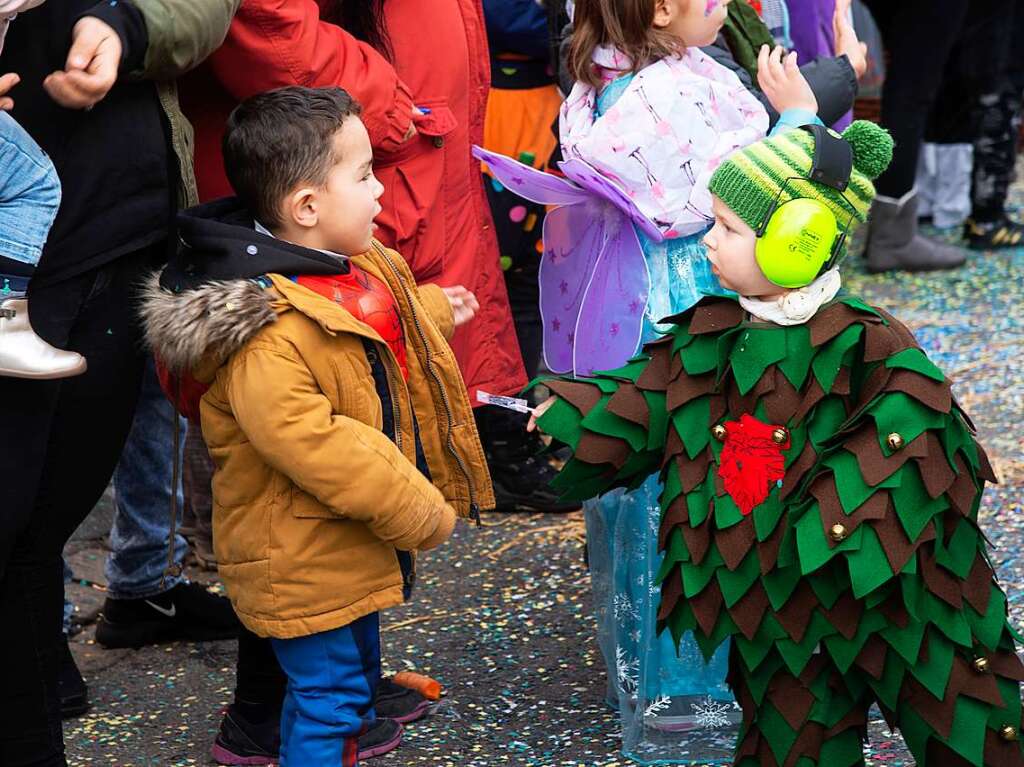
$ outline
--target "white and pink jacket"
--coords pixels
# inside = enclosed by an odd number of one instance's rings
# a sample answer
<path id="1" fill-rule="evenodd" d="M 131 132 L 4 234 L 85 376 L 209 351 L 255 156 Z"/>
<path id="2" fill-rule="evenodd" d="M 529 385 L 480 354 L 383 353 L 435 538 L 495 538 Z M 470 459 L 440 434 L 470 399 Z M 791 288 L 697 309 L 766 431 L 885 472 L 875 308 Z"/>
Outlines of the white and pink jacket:
<path id="1" fill-rule="evenodd" d="M 722 160 L 732 151 L 765 137 L 770 120 L 763 106 L 741 83 L 735 75 L 696 48 L 689 48 L 682 56 L 664 58 L 638 71 L 615 103 L 601 117 L 596 116 L 597 89 L 578 81 L 561 109 L 560 131 L 564 157 L 579 157 L 624 188 L 641 211 L 656 224 L 666 238 L 685 237 L 706 229 L 713 220 L 708 182 Z M 618 49 L 603 47 L 594 52 L 594 61 L 607 84 L 629 71 L 629 60 Z"/>

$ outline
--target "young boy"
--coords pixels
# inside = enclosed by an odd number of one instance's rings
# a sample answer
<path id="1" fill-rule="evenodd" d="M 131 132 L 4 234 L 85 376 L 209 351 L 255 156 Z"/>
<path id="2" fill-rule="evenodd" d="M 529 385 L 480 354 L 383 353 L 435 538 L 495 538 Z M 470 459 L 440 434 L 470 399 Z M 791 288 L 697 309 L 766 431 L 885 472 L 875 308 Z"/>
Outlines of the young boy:
<path id="1" fill-rule="evenodd" d="M 664 484 L 659 542 L 664 553 L 658 623 L 677 639 L 691 629 L 707 655 L 731 637 L 730 681 L 744 714 L 735 760 L 738 765 L 862 765 L 868 708 L 875 701 L 921 765 L 1024 765 L 1019 739 L 1023 670 L 1007 618 L 1006 597 L 995 581 L 977 519 L 983 485 L 994 474 L 968 420 L 951 397 L 950 383 L 927 358 L 908 330 L 890 315 L 851 296 L 838 297 L 839 269 L 850 225 L 864 222 L 875 191 L 871 182 L 890 162 L 893 142 L 881 128 L 859 121 L 839 137 L 819 127 L 788 131 L 750 145 L 727 158 L 710 181 L 717 221 L 706 237 L 709 258 L 723 285 L 740 297 L 709 297 L 674 319 L 675 328 L 623 368 L 584 379 L 546 381 L 556 395 L 535 423 L 575 452 L 557 481 L 568 496 L 587 499 L 617 485 L 636 486 L 659 467 Z"/>
<path id="2" fill-rule="evenodd" d="M 227 173 L 238 196 L 188 210 L 179 218 L 180 252 L 150 289 L 144 307 L 148 336 L 158 358 L 170 368 L 209 386 L 200 403 L 203 433 L 217 467 L 213 482 L 215 552 L 226 589 L 244 626 L 268 638 L 289 682 L 281 720 L 281 765 L 355 764 L 358 734 L 373 720 L 372 700 L 380 669 L 378 611 L 402 602 L 414 579 L 414 551 L 436 547 L 451 535 L 457 514 L 468 517 L 494 505 L 490 484 L 466 392 L 446 336 L 473 316 L 478 304 L 463 288 L 417 287 L 401 255 L 385 249 L 371 237 L 382 188 L 373 175 L 371 146 L 356 103 L 341 89 L 288 87 L 250 98 L 231 115 L 223 142 Z"/>

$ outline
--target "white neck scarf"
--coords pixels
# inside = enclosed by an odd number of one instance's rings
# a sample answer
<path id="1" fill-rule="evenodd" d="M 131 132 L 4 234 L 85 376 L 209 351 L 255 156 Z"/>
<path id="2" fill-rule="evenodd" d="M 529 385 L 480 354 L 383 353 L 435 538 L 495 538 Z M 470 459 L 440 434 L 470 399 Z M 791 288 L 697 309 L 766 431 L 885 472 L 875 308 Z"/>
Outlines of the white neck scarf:
<path id="1" fill-rule="evenodd" d="M 833 268 L 823 274 L 810 284 L 802 288 L 790 290 L 773 301 L 766 301 L 756 298 L 740 296 L 739 303 L 754 317 L 777 325 L 790 326 L 802 324 L 810 320 L 821 306 L 835 298 L 841 287 L 841 279 L 838 268 Z"/>

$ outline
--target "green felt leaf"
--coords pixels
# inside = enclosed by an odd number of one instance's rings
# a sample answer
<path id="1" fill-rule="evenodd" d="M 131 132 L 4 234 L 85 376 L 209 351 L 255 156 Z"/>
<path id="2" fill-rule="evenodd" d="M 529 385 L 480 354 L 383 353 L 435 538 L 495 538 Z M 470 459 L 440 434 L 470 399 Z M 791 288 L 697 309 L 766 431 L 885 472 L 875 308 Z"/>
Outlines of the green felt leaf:
<path id="1" fill-rule="evenodd" d="M 666 408 L 666 397 L 663 393 L 645 391 L 643 394 L 650 414 L 649 421 L 647 450 L 663 451 L 666 446 L 669 417 Z"/>
<path id="2" fill-rule="evenodd" d="M 887 437 L 894 432 L 900 434 L 907 445 L 927 430 L 938 430 L 944 428 L 950 416 L 930 409 L 903 392 L 891 392 L 878 397 L 867 410 L 875 419 L 879 442 L 884 454 L 888 455 L 893 452 L 887 445 Z"/>
<path id="3" fill-rule="evenodd" d="M 781 658 L 777 656 L 772 656 L 767 658 L 754 669 L 743 669 L 743 676 L 749 691 L 757 704 L 760 705 L 772 680 L 784 664 Z M 759 637 L 755 636 L 755 640 Z"/>
<path id="4" fill-rule="evenodd" d="M 997 647 L 1005 625 L 1007 625 L 1006 616 L 1007 612 L 1005 595 L 997 585 L 993 582 L 986 612 L 984 616 L 979 615 L 969 604 L 965 605 L 964 613 L 974 635 L 986 648 L 993 649 Z"/>
<path id="5" fill-rule="evenodd" d="M 669 508 L 674 501 L 682 494 L 682 485 L 679 473 L 679 468 L 674 462 L 665 468 L 664 478 L 664 486 L 660 498 L 660 504 L 663 511 Z"/>
<path id="6" fill-rule="evenodd" d="M 810 577 L 810 585 L 818 599 L 826 609 L 831 609 L 842 594 L 849 590 L 849 584 L 840 581 L 836 569 L 824 569 Z"/>
<path id="7" fill-rule="evenodd" d="M 900 486 L 902 473 L 906 470 L 909 463 L 874 487 L 868 485 L 863 479 L 856 457 L 851 453 L 844 450 L 834 453 L 823 459 L 822 463 L 833 471 L 836 489 L 843 509 L 847 514 L 851 514 L 880 489 L 892 489 Z"/>
<path id="8" fill-rule="evenodd" d="M 701 592 L 720 569 L 724 571 L 722 557 L 713 545 L 699 566 L 685 561 L 680 564 L 683 579 L 684 597 L 690 598 Z"/>
<path id="9" fill-rule="evenodd" d="M 984 550 L 979 532 L 975 526 L 969 521 L 961 518 L 949 540 L 948 545 L 944 544 L 941 535 L 935 543 L 936 561 L 962 580 L 967 578 L 976 558 Z"/>
<path id="10" fill-rule="evenodd" d="M 945 428 L 939 432 L 939 436 L 945 450 L 946 456 L 951 466 L 955 466 L 954 457 L 958 450 L 963 450 L 969 459 L 968 465 L 972 467 L 977 467 L 978 463 L 977 449 L 973 436 L 967 426 L 959 417 L 951 416 L 946 423 Z"/>
<path id="11" fill-rule="evenodd" d="M 861 547 L 864 525 L 860 526 L 850 534 L 848 538 L 833 547 L 825 535 L 819 512 L 816 506 L 796 523 L 797 546 L 801 569 L 806 574 L 816 571 L 842 552 L 855 551 Z"/>
<path id="12" fill-rule="evenodd" d="M 735 635 L 732 639 L 734 645 L 742 656 L 744 662 L 748 668 L 756 669 L 770 652 L 773 646 L 772 641 L 764 641 L 761 635 L 761 628 L 753 640 L 749 640 L 741 634 Z M 765 624 L 762 624 L 762 630 Z"/>
<path id="13" fill-rule="evenodd" d="M 900 692 L 908 665 L 893 653 L 888 653 L 885 662 L 881 679 L 877 680 L 865 673 L 861 678 L 865 680 L 880 702 L 890 710 L 896 710 Z"/>
<path id="14" fill-rule="evenodd" d="M 965 696 L 959 696 L 955 705 L 952 731 L 947 742 L 950 747 L 972 764 L 983 765 L 984 747 L 986 732 L 985 724 L 989 713 L 987 704 Z"/>
<path id="15" fill-rule="evenodd" d="M 923 611 L 925 618 L 941 631 L 950 641 L 965 647 L 971 647 L 971 630 L 964 611 L 955 609 L 926 590 L 923 599 Z"/>
<path id="16" fill-rule="evenodd" d="M 907 626 L 903 628 L 890 624 L 880 630 L 880 635 L 909 666 L 913 666 L 917 662 L 926 626 L 922 621 L 910 620 Z"/>
<path id="17" fill-rule="evenodd" d="M 927 658 L 918 657 L 917 662 L 911 665 L 909 669 L 912 675 L 935 697 L 941 700 L 944 696 L 949 677 L 951 673 L 954 654 L 954 645 L 932 627 L 927 632 L 928 639 L 927 650 Z"/>
<path id="18" fill-rule="evenodd" d="M 823 445 L 828 440 L 835 435 L 847 418 L 846 412 L 841 397 L 827 397 L 818 404 L 814 411 L 814 416 L 808 424 L 808 435 L 815 446 Z"/>
<path id="19" fill-rule="evenodd" d="M 730 355 L 733 375 L 741 395 L 749 392 L 761 377 L 767 367 L 785 359 L 787 347 L 786 342 L 786 331 L 782 328 L 760 329 L 750 328 L 739 338 Z"/>
<path id="20" fill-rule="evenodd" d="M 787 379 L 797 390 L 801 390 L 805 381 L 816 351 L 810 344 L 810 332 L 806 325 L 797 325 L 786 329 L 786 356 L 779 363 L 779 367 Z"/>
<path id="21" fill-rule="evenodd" d="M 918 348 L 908 348 L 889 357 L 885 362 L 887 367 L 905 369 L 913 371 L 939 382 L 943 382 L 945 378 L 944 374 L 930 361 L 922 350 Z"/>
<path id="22" fill-rule="evenodd" d="M 765 501 L 754 509 L 752 513 L 757 540 L 764 541 L 774 532 L 785 510 L 784 505 L 779 499 L 777 491 L 773 491 Z"/>
<path id="23" fill-rule="evenodd" d="M 845 356 L 858 342 L 863 332 L 863 326 L 859 324 L 854 324 L 849 326 L 836 337 L 821 347 L 813 358 L 812 367 L 815 377 L 825 393 L 830 392 L 837 376 Z"/>
<path id="24" fill-rule="evenodd" d="M 950 506 L 945 495 L 933 500 L 928 494 L 915 462 L 910 461 L 890 478 L 898 478 L 898 484 L 890 488 L 890 496 L 904 530 L 911 541 L 916 541 L 932 519 L 937 517 Z"/>
<path id="25" fill-rule="evenodd" d="M 609 370 L 599 371 L 595 377 L 601 377 L 629 381 L 635 383 L 650 362 L 650 358 L 644 354 L 634 358 L 621 367 Z"/>
<path id="26" fill-rule="evenodd" d="M 802 641 L 798 643 L 789 638 L 777 640 L 775 644 L 778 651 L 783 658 L 790 673 L 795 676 L 799 676 L 822 640 L 822 639 L 836 632 L 820 612 L 815 612 L 812 616 Z"/>
<path id="27" fill-rule="evenodd" d="M 586 429 L 598 434 L 624 439 L 633 451 L 637 452 L 646 449 L 647 441 L 647 434 L 643 427 L 622 418 L 612 413 L 607 410 L 608 398 L 603 397 L 582 420 L 581 425 Z"/>
<path id="28" fill-rule="evenodd" d="M 735 571 L 730 571 L 723 566 L 718 571 L 717 575 L 726 606 L 731 608 L 746 594 L 760 575 L 760 567 L 758 558 L 755 551 L 751 548 Z M 711 550 L 717 552 L 717 548 L 713 545 Z"/>
<path id="29" fill-rule="evenodd" d="M 562 443 L 575 450 L 578 445 L 582 432 L 581 423 L 582 415 L 576 408 L 564 400 L 558 397 L 547 411 L 537 419 L 537 424 L 540 430 Z"/>
<path id="30" fill-rule="evenodd" d="M 628 457 L 626 462 L 616 475 L 615 479 L 617 483 L 629 482 L 631 486 L 639 486 L 652 474 L 658 471 L 660 464 L 660 453 L 646 450 L 642 452 L 633 453 Z"/>
<path id="31" fill-rule="evenodd" d="M 678 563 L 691 561 L 691 557 L 680 528 L 675 528 L 670 533 L 666 546 L 663 560 L 656 578 L 657 582 L 662 582 Z"/>
<path id="32" fill-rule="evenodd" d="M 718 529 L 723 530 L 743 522 L 745 518 L 731 497 L 727 495 L 714 497 L 714 517 L 715 525 Z"/>
<path id="33" fill-rule="evenodd" d="M 852 767 L 863 764 L 863 748 L 859 734 L 855 729 L 847 729 L 824 741 L 822 745 L 817 764 L 832 767 Z"/>
<path id="34" fill-rule="evenodd" d="M 696 488 L 687 496 L 686 501 L 689 514 L 690 524 L 693 527 L 697 527 L 704 523 L 705 520 L 710 512 L 711 500 L 714 496 L 714 488 L 713 484 L 710 480 L 704 482 Z"/>
<path id="35" fill-rule="evenodd" d="M 839 301 L 858 311 L 882 319 L 882 315 L 873 307 L 865 303 L 862 299 L 852 296 L 845 296 Z M 888 325 L 887 320 L 884 324 Z"/>
<path id="36" fill-rule="evenodd" d="M 706 397 L 700 397 L 689 402 L 674 411 L 671 417 L 672 423 L 682 441 L 689 459 L 693 459 L 706 448 L 711 437 L 710 408 L 710 400 Z"/>
<path id="37" fill-rule="evenodd" d="M 860 599 L 889 580 L 894 576 L 883 548 L 871 524 L 862 524 L 857 530 L 864 530 L 860 547 L 856 550 L 849 552 L 846 557 L 853 589 L 854 597 Z"/>
<path id="38" fill-rule="evenodd" d="M 666 623 L 674 642 L 677 647 L 686 633 L 693 630 L 697 625 L 695 618 L 689 610 L 676 609 L 670 615 Z"/>
<path id="39" fill-rule="evenodd" d="M 685 371 L 691 375 L 699 375 L 716 370 L 718 366 L 717 336 L 713 334 L 695 336 L 689 344 L 679 351 Z"/>
<path id="40" fill-rule="evenodd" d="M 776 611 L 781 610 L 795 590 L 801 578 L 799 567 L 789 567 L 775 568 L 762 577 L 762 583 L 765 589 L 772 607 Z"/>
<path id="41" fill-rule="evenodd" d="M 870 637 L 875 634 L 887 624 L 886 619 L 879 612 L 870 612 L 863 615 L 853 638 L 848 640 L 837 632 L 825 638 L 823 642 L 841 674 L 846 674 Z"/>
<path id="42" fill-rule="evenodd" d="M 676 325 L 672 331 L 673 338 L 672 347 L 672 354 L 674 355 L 680 350 L 690 345 L 696 337 L 689 334 L 687 329 L 680 325 Z"/>
<path id="43" fill-rule="evenodd" d="M 808 436 L 806 427 L 802 425 L 800 428 L 790 430 L 791 445 L 789 449 L 784 452 L 785 466 L 787 470 L 793 465 L 803 452 Z"/>
<path id="44" fill-rule="evenodd" d="M 796 740 L 797 734 L 788 724 L 785 719 L 771 704 L 766 702 L 758 710 L 758 727 L 763 735 L 768 739 L 768 743 L 777 764 L 784 764 L 790 749 Z"/>

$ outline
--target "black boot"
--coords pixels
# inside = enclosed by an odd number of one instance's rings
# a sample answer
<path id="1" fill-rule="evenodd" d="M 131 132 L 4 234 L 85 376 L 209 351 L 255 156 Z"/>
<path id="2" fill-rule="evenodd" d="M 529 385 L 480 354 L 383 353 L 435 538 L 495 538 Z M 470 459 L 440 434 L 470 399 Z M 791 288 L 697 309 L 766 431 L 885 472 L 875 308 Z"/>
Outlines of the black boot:
<path id="1" fill-rule="evenodd" d="M 62 636 L 58 652 L 61 663 L 58 680 L 58 692 L 62 719 L 68 719 L 82 715 L 89 709 L 88 688 L 79 670 L 69 647 L 67 636 Z"/>
<path id="2" fill-rule="evenodd" d="M 498 511 L 564 512 L 578 510 L 580 504 L 560 502 L 557 492 L 549 486 L 557 472 L 544 455 L 538 455 L 544 446 L 536 432 L 528 434 L 526 427 L 528 416 L 493 406 L 484 406 L 476 409 L 475 414 L 494 488 Z"/>

